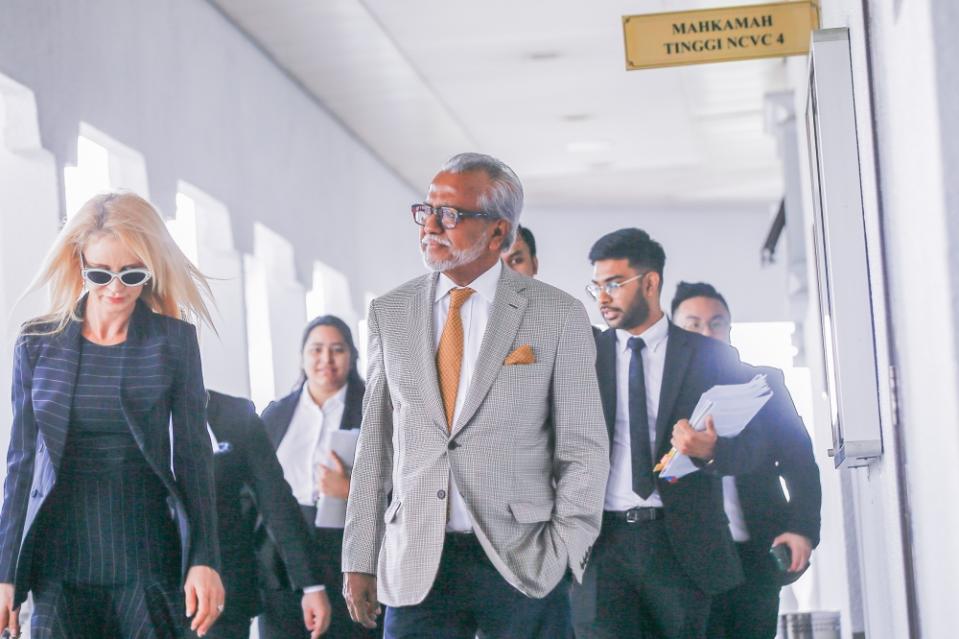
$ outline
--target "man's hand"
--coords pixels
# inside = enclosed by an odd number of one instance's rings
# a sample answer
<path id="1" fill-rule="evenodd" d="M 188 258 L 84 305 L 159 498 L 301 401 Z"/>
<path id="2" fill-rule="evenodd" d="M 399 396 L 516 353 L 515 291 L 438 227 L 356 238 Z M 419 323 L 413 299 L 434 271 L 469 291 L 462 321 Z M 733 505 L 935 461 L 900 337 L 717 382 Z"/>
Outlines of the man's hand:
<path id="1" fill-rule="evenodd" d="M 376 576 L 364 573 L 346 572 L 344 576 L 343 594 L 345 599 L 352 619 L 367 628 L 372 629 L 376 627 L 376 619 L 381 613 L 381 609 L 377 600 L 377 593 Z"/>
<path id="2" fill-rule="evenodd" d="M 224 609 L 225 593 L 219 574 L 209 566 L 195 565 L 189 569 L 184 587 L 185 594 L 186 616 L 192 617 L 191 630 L 195 631 L 199 637 L 204 637 Z"/>
<path id="3" fill-rule="evenodd" d="M 330 460 L 334 467 L 330 468 L 322 466 L 319 482 L 319 490 L 320 494 L 347 500 L 349 494 L 350 486 L 350 479 L 342 460 L 337 456 L 335 452 L 330 451 Z"/>
<path id="4" fill-rule="evenodd" d="M 309 630 L 311 639 L 318 639 L 329 627 L 331 620 L 331 605 L 325 589 L 315 592 L 305 593 L 302 598 L 301 605 L 307 630 Z"/>
<path id="5" fill-rule="evenodd" d="M 812 545 L 810 539 L 802 535 L 795 533 L 786 532 L 775 538 L 772 543 L 773 546 L 784 544 L 788 546 L 791 552 L 792 563 L 789 568 L 789 572 L 799 572 L 805 569 L 811 555 L 812 549 Z"/>
<path id="6" fill-rule="evenodd" d="M 20 637 L 20 632 L 18 614 L 18 609 L 13 608 L 14 588 L 13 584 L 5 583 L 0 584 L 0 632 L 8 629 L 10 637 Z"/>
<path id="7" fill-rule="evenodd" d="M 695 431 L 687 419 L 682 419 L 674 426 L 671 444 L 679 453 L 706 461 L 712 460 L 714 455 L 716 442 L 718 438 L 712 416 L 706 416 L 706 431 Z"/>

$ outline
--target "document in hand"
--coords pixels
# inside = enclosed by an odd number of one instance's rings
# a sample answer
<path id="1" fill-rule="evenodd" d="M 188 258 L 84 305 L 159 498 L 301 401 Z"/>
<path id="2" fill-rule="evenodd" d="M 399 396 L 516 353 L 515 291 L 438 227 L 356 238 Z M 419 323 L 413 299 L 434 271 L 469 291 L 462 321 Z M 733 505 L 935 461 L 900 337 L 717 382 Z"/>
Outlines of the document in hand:
<path id="1" fill-rule="evenodd" d="M 317 511 L 314 526 L 328 528 L 344 528 L 346 513 L 346 499 L 322 495 L 317 503 Z M 360 429 L 346 429 L 333 431 L 330 438 L 330 447 L 343 463 L 347 471 L 352 471 Z M 328 462 L 326 466 L 332 466 Z"/>
<path id="2" fill-rule="evenodd" d="M 760 374 L 755 376 L 750 382 L 742 384 L 714 386 L 702 395 L 689 420 L 693 428 L 698 431 L 705 430 L 705 421 L 707 416 L 712 416 L 718 437 L 736 437 L 763 407 L 773 394 L 767 383 L 765 375 Z M 661 477 L 668 481 L 674 481 L 699 469 L 688 456 L 679 453 L 673 448 L 657 466 Z"/>

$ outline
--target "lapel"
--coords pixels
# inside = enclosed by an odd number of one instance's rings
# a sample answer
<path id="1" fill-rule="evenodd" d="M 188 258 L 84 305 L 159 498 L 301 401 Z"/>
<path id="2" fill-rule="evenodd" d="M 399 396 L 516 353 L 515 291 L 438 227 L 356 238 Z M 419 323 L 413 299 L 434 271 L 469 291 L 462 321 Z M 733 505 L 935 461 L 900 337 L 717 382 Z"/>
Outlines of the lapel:
<path id="1" fill-rule="evenodd" d="M 48 449 L 55 468 L 59 468 L 63 453 L 69 428 L 70 413 L 78 371 L 81 345 L 83 304 L 80 302 L 77 309 L 82 321 L 70 321 L 60 334 L 53 336 L 49 346 L 38 359 L 37 369 L 47 368 L 42 359 L 49 359 L 58 361 L 56 369 L 51 369 L 51 375 L 41 383 L 35 380 L 34 397 L 50 400 L 43 403 L 43 410 L 35 412 L 38 426 Z"/>
<path id="2" fill-rule="evenodd" d="M 666 452 L 663 448 L 670 441 L 672 424 L 671 415 L 683 383 L 684 377 L 692 356 L 692 348 L 689 342 L 686 332 L 676 327 L 670 322 L 668 326 L 668 338 L 663 377 L 657 418 L 656 457 Z"/>
<path id="3" fill-rule="evenodd" d="M 408 335 L 411 342 L 411 353 L 415 353 L 414 366 L 414 375 L 423 381 L 421 387 L 426 411 L 432 418 L 436 426 L 447 432 L 446 418 L 438 383 L 436 363 L 435 332 L 433 314 L 434 300 L 439 274 L 433 273 L 424 277 L 413 300 Z"/>
<path id="4" fill-rule="evenodd" d="M 264 411 L 264 421 L 268 435 L 274 450 L 278 448 L 284 437 L 289 427 L 298 404 L 303 385 L 296 390 L 281 399 L 274 404 L 271 411 Z"/>
<path id="5" fill-rule="evenodd" d="M 597 360 L 596 365 L 602 405 L 610 440 L 613 440 L 615 426 L 617 395 L 617 367 L 616 354 L 617 342 L 615 329 L 608 329 L 598 335 L 596 339 L 597 349 Z"/>
<path id="6" fill-rule="evenodd" d="M 344 402 L 345 403 L 343 416 L 340 423 L 340 429 L 353 429 L 361 427 L 362 419 L 362 403 L 365 387 L 361 381 L 350 381 L 348 384 Z"/>
<path id="7" fill-rule="evenodd" d="M 528 302 L 527 298 L 519 294 L 526 286 L 525 282 L 510 269 L 503 267 L 485 331 L 475 369 L 463 407 L 457 421 L 453 426 L 451 435 L 455 435 L 464 425 L 470 421 L 488 393 L 506 358 L 514 341 L 524 315 Z"/>
<path id="8" fill-rule="evenodd" d="M 143 345 L 150 340 L 153 332 L 149 330 L 153 312 L 141 301 L 137 301 L 127 331 L 127 338 L 123 344 L 121 367 L 121 376 L 120 399 L 121 407 L 132 434 L 148 461 L 152 463 L 150 445 L 138 420 L 133 418 L 133 412 L 129 408 L 126 393 L 128 384 L 142 384 L 143 380 L 134 373 L 127 371 L 131 364 L 139 364 L 139 358 L 135 353 L 134 348 Z"/>

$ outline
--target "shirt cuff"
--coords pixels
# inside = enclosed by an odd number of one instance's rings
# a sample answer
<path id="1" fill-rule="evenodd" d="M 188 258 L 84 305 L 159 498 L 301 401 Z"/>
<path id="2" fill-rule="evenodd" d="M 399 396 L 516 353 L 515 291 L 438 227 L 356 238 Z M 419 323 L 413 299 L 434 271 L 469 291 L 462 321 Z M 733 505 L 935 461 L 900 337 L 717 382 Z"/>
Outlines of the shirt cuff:
<path id="1" fill-rule="evenodd" d="M 325 591 L 325 585 L 315 585 L 313 586 L 307 587 L 303 589 L 303 593 L 306 594 L 317 592 Z"/>

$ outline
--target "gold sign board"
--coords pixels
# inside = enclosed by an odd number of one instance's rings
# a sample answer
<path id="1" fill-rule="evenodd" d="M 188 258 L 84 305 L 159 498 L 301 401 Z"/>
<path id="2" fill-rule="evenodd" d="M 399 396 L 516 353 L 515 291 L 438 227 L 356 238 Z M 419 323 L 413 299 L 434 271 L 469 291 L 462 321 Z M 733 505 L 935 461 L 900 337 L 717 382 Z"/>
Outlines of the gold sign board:
<path id="1" fill-rule="evenodd" d="M 819 27 L 819 4 L 811 0 L 798 0 L 776 3 L 678 12 L 623 16 L 623 22 L 627 70 L 651 68 L 804 54 L 808 52 L 811 32 Z"/>

